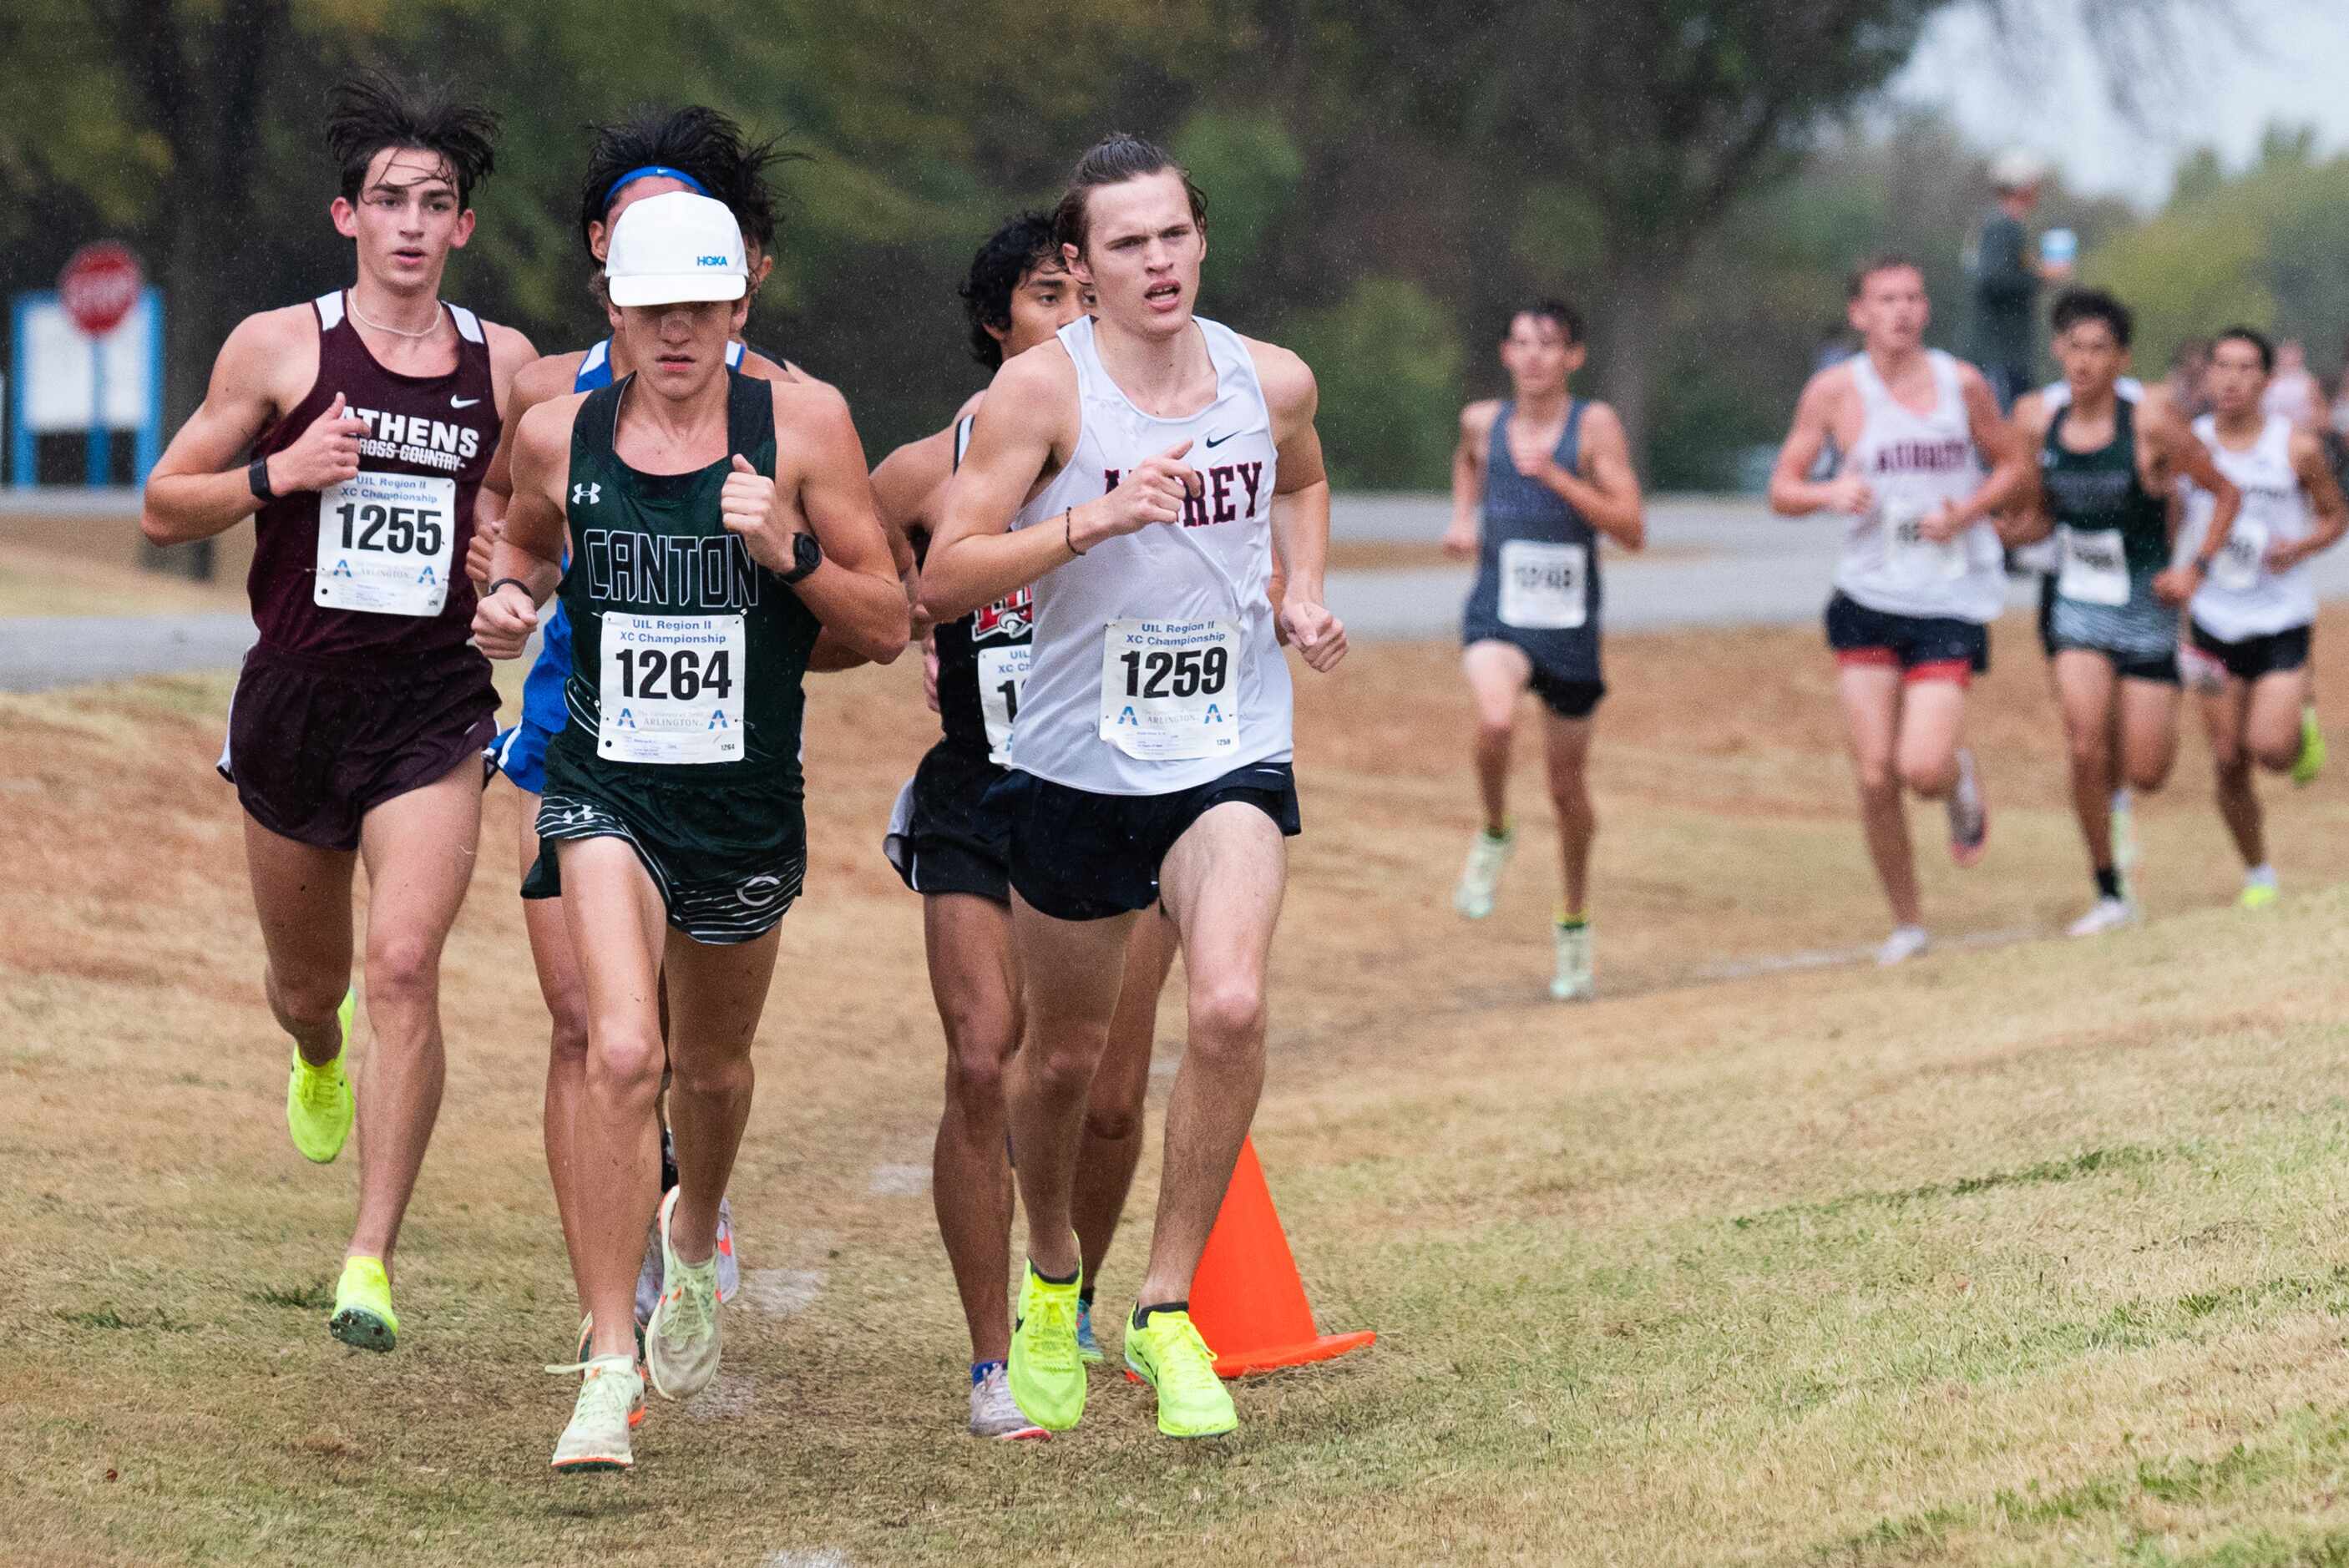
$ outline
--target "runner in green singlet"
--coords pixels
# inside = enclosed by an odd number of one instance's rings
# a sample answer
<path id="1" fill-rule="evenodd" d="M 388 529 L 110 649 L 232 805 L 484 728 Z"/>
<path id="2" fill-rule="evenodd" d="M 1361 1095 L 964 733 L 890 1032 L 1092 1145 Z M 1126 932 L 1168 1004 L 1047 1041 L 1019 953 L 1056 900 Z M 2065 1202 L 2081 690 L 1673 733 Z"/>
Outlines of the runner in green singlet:
<path id="1" fill-rule="evenodd" d="M 777 956 L 777 924 L 799 891 L 806 861 L 800 762 L 801 679 L 820 630 L 876 662 L 894 658 L 907 639 L 907 606 L 874 508 L 861 447 L 839 394 L 816 383 L 757 381 L 726 368 L 727 345 L 748 308 L 738 221 L 720 201 L 680 191 L 637 201 L 616 223 L 605 272 L 616 331 L 636 372 L 615 385 L 533 407 L 515 431 L 513 500 L 474 631 L 492 657 L 518 657 L 559 574 L 574 636 L 565 727 L 550 746 L 538 830 L 543 846 L 524 896 L 560 894 L 586 985 L 590 1071 L 578 1122 L 580 1212 L 575 1264 L 593 1326 L 576 1403 L 553 1460 L 557 1470 L 605 1470 L 631 1465 L 628 1416 L 644 1397 L 633 1341 L 635 1283 L 657 1182 L 664 974 L 669 1011 L 670 1113 L 680 1179 L 657 1207 L 664 1288 L 646 1330 L 645 1364 L 656 1390 L 679 1399 L 708 1387 L 719 1367 L 716 1214 L 750 1107 L 752 1042 Z M 574 560 L 558 570 L 567 527 Z"/>

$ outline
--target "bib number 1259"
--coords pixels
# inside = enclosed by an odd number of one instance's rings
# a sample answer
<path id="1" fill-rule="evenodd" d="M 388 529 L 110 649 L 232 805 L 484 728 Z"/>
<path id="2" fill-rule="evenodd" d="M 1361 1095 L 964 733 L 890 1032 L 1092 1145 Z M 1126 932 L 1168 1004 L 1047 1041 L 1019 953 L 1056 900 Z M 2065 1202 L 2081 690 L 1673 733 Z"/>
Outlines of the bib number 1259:
<path id="1" fill-rule="evenodd" d="M 1235 689 L 1241 640 L 1237 628 L 1222 621 L 1167 622 L 1133 620 L 1112 622 L 1104 629 L 1100 732 L 1102 738 L 1129 756 L 1143 760 L 1176 760 L 1216 756 L 1237 747 L 1239 727 Z"/>

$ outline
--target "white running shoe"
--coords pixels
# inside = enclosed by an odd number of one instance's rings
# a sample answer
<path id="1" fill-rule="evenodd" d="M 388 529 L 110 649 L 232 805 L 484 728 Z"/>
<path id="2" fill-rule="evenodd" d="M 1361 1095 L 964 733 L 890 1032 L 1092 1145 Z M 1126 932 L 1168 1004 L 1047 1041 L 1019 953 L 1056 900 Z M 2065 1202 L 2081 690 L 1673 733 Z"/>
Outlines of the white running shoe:
<path id="1" fill-rule="evenodd" d="M 571 1420 L 562 1434 L 553 1457 L 552 1469 L 565 1473 L 629 1469 L 633 1462 L 630 1429 L 642 1413 L 645 1383 L 628 1355 L 609 1355 L 570 1365 L 547 1367 L 551 1374 L 581 1374 L 581 1386 Z"/>
<path id="2" fill-rule="evenodd" d="M 2137 923 L 2141 917 L 2140 909 L 2131 898 L 2100 897 L 2093 907 L 2068 928 L 2067 934 L 2075 938 L 2100 935 Z"/>
<path id="3" fill-rule="evenodd" d="M 1947 810 L 1951 832 L 1951 852 L 1954 862 L 1962 868 L 1975 864 L 1985 852 L 1990 820 L 1986 797 L 1971 750 L 1961 748 L 1956 753 L 1958 778 L 1948 798 Z"/>
<path id="4" fill-rule="evenodd" d="M 1515 846 L 1514 825 L 1498 839 L 1480 829 L 1472 843 L 1454 900 L 1455 910 L 1467 919 L 1482 920 L 1491 913 L 1499 880 Z"/>
<path id="5" fill-rule="evenodd" d="M 1878 966 L 1887 967 L 1897 965 L 1922 954 L 1930 946 L 1930 937 L 1926 928 L 1919 925 L 1903 925 L 1895 928 L 1878 951 L 1876 961 Z"/>
<path id="6" fill-rule="evenodd" d="M 1588 999 L 1595 994 L 1592 929 L 1587 922 L 1577 925 L 1553 923 L 1556 970 L 1548 990 L 1552 998 L 1560 1001 Z"/>
<path id="7" fill-rule="evenodd" d="M 731 1303 L 740 1290 L 740 1267 L 730 1215 L 730 1202 L 721 1197 L 717 1231 L 717 1296 L 720 1304 Z M 664 1268 L 657 1220 L 648 1227 L 645 1257 L 636 1285 L 635 1313 L 639 1330 L 647 1324 L 661 1293 Z"/>
<path id="8" fill-rule="evenodd" d="M 1030 1421 L 1020 1409 L 1009 1390 L 1006 1367 L 997 1363 L 969 1390 L 969 1431 L 972 1437 L 1006 1440 L 1048 1439 L 1050 1432 Z"/>
<path id="9" fill-rule="evenodd" d="M 664 1265 L 664 1288 L 646 1328 L 646 1362 L 655 1389 L 665 1398 L 680 1400 L 702 1390 L 715 1378 L 720 1357 L 715 1255 L 698 1264 L 688 1264 L 675 1253 L 671 1233 L 679 1189 L 672 1189 L 664 1198 L 657 1218 Z"/>

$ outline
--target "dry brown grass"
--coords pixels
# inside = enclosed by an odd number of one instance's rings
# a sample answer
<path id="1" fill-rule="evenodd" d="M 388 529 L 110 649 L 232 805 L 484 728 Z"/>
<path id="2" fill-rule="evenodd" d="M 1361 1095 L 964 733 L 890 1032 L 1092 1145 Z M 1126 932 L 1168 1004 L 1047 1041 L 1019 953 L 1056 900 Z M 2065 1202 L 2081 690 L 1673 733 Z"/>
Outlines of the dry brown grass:
<path id="1" fill-rule="evenodd" d="M 1541 1001 L 1553 874 L 1531 753 L 1521 779 L 1527 841 L 1492 922 L 1457 923 L 1447 892 L 1473 820 L 1452 650 L 1366 645 L 1332 682 L 1299 676 L 1306 832 L 1276 961 L 1275 1040 L 1258 1140 L 1323 1317 L 1383 1333 L 1367 1356 L 1245 1387 L 1241 1435 L 1206 1448 L 1164 1444 L 1138 1392 L 1103 1377 L 1081 1432 L 1045 1446 L 978 1447 L 960 1435 L 962 1333 L 926 1198 L 870 1191 L 875 1164 L 926 1161 L 940 1069 L 914 904 L 874 852 L 888 799 L 930 733 L 905 667 L 822 681 L 810 714 L 812 870 L 764 1030 L 760 1098 L 735 1188 L 753 1295 L 802 1310 L 730 1309 L 725 1380 L 695 1406 L 657 1406 L 629 1478 L 557 1485 L 543 1466 L 569 1400 L 538 1366 L 566 1353 L 575 1316 L 536 1139 L 544 1026 L 512 897 L 513 794 L 493 787 L 483 868 L 448 961 L 450 1095 L 402 1250 L 402 1349 L 367 1358 L 326 1339 L 319 1300 L 350 1212 L 353 1162 L 317 1171 L 287 1149 L 233 799 L 210 774 L 228 682 L 207 676 L 0 701 L 0 1217 L 7 1496 L 0 1550 L 10 1562 L 1200 1562 L 1981 1563 L 2335 1561 L 2349 1535 L 2338 1499 L 2349 1458 L 2343 1002 L 2349 820 L 2339 782 L 2271 793 L 2288 900 L 2267 919 L 2240 916 L 2197 739 L 2168 796 L 2144 808 L 2150 927 L 2094 946 L 2050 941 L 1938 955 L 1889 975 L 1854 967 L 1706 981 L 1723 962 L 1870 943 L 1886 923 L 1852 824 L 1827 664 L 1809 631 L 1619 638 L 1599 757 L 1601 1001 L 1568 1011 Z M 1975 708 L 1999 819 L 1989 860 L 1960 876 L 1916 815 L 1933 918 L 1948 934 L 2051 928 L 2086 893 L 2039 661 L 2016 623 Z M 2327 621 L 2322 686 L 2349 692 L 2349 621 Z M 1106 1318 L 1136 1282 L 1139 1236 L 1127 1236 L 1103 1281 Z M 1154 1161 L 1131 1208 L 1146 1223 Z"/>

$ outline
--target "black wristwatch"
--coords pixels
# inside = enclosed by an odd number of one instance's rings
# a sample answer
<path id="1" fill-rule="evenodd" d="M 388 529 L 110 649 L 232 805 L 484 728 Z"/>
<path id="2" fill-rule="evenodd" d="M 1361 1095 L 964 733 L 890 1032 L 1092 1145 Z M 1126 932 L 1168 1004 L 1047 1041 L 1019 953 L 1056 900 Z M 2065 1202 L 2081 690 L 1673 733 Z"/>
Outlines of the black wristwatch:
<path id="1" fill-rule="evenodd" d="M 798 532 L 793 535 L 793 564 L 789 571 L 780 574 L 781 580 L 786 585 L 796 584 L 811 575 L 822 562 L 823 555 L 819 542 L 812 532 Z"/>
<path id="2" fill-rule="evenodd" d="M 247 468 L 248 488 L 256 499 L 264 502 L 278 499 L 271 488 L 267 468 L 267 458 L 255 459 Z"/>

